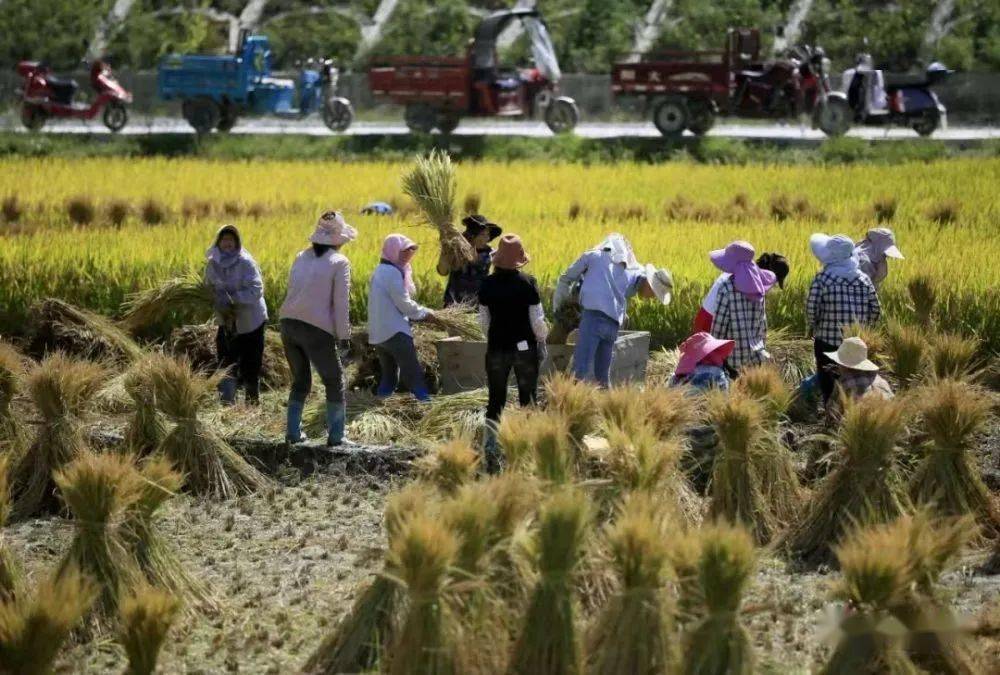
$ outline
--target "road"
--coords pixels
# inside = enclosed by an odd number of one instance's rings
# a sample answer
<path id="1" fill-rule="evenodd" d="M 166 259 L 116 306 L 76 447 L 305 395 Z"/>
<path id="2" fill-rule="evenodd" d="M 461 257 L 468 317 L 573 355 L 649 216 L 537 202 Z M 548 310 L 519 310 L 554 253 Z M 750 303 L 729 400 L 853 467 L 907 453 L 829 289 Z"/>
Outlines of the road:
<path id="1" fill-rule="evenodd" d="M 709 132 L 709 136 L 733 138 L 787 141 L 822 141 L 825 137 L 820 131 L 801 127 L 796 124 L 718 124 Z M 502 136 L 549 137 L 553 135 L 543 122 L 522 121 L 466 120 L 455 130 L 454 135 L 471 136 Z M 333 135 L 318 119 L 288 120 L 259 118 L 241 120 L 231 134 L 293 134 L 315 136 Z M 650 122 L 593 122 L 580 124 L 575 131 L 577 136 L 594 139 L 626 137 L 635 138 L 660 138 L 660 134 Z M 135 116 L 121 134 L 191 133 L 191 129 L 183 120 L 175 118 Z M 947 141 L 979 141 L 1000 138 L 1000 127 L 956 127 L 936 131 L 932 138 Z M 402 123 L 360 121 L 352 125 L 345 135 L 398 135 L 410 133 Z M 110 133 L 98 120 L 92 122 L 53 120 L 46 125 L 45 132 L 73 134 L 94 133 Z M 885 128 L 859 127 L 851 130 L 847 135 L 872 140 L 918 138 L 917 134 L 909 128 Z M 0 128 L 21 130 L 9 117 Z"/>

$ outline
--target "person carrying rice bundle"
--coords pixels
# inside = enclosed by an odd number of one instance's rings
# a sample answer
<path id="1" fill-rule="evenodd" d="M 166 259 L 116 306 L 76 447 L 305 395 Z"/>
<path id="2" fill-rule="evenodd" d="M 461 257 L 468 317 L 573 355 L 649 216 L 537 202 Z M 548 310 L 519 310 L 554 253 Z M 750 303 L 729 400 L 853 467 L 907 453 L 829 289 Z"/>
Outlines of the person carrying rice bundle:
<path id="1" fill-rule="evenodd" d="M 263 280 L 258 264 L 242 244 L 240 233 L 234 225 L 225 225 L 217 232 L 214 243 L 207 251 L 206 258 L 205 282 L 213 292 L 218 330 L 216 340 L 218 367 L 227 372 L 218 385 L 223 404 L 235 404 L 238 386 L 243 385 L 247 404 L 256 405 L 259 401 L 260 379 L 265 343 L 265 328 L 268 317 L 264 294 Z"/>
<path id="2" fill-rule="evenodd" d="M 637 293 L 644 299 L 658 299 L 663 306 L 670 303 L 673 285 L 672 276 L 668 270 L 651 265 L 641 266 L 636 259 L 631 245 L 622 234 L 612 233 L 597 248 L 587 251 L 574 262 L 559 279 L 553 299 L 553 309 L 556 313 L 564 303 L 570 301 L 574 285 L 579 284 L 579 295 L 582 312 L 573 361 L 575 378 L 582 380 L 590 380 L 605 388 L 610 385 L 610 372 L 614 345 L 626 316 L 628 299 Z"/>
<path id="3" fill-rule="evenodd" d="M 895 236 L 891 229 L 879 227 L 868 230 L 865 239 L 855 244 L 854 251 L 858 258 L 860 270 L 867 275 L 877 291 L 888 275 L 888 258 L 903 260 L 904 256 L 896 245 Z"/>
<path id="4" fill-rule="evenodd" d="M 734 341 L 718 339 L 706 332 L 700 331 L 686 339 L 680 346 L 680 357 L 673 376 L 670 381 L 669 386 L 689 385 L 695 389 L 704 391 L 714 389 L 729 391 L 730 380 L 725 369 L 725 362 L 736 346 Z"/>
<path id="5" fill-rule="evenodd" d="M 810 249 L 823 266 L 813 280 L 807 297 L 806 310 L 807 326 L 813 337 L 818 379 L 824 403 L 828 402 L 833 392 L 838 373 L 834 370 L 835 364 L 826 354 L 837 351 L 844 339 L 843 329 L 852 324 L 871 326 L 880 318 L 881 308 L 874 284 L 861 269 L 853 241 L 844 235 L 829 236 L 819 233 L 810 237 Z"/>
<path id="6" fill-rule="evenodd" d="M 758 365 L 770 360 L 770 354 L 766 350 L 766 336 L 767 328 L 765 294 L 777 283 L 777 274 L 760 268 L 754 260 L 754 247 L 746 241 L 734 241 L 724 248 L 710 252 L 709 257 L 714 265 L 730 276 L 721 283 L 718 290 L 716 311 L 713 316 L 710 332 L 716 339 L 731 340 L 736 344 L 726 360 L 727 367 L 737 373 L 743 366 Z"/>
<path id="7" fill-rule="evenodd" d="M 413 340 L 411 322 L 433 320 L 433 312 L 415 301 L 412 297 L 416 290 L 413 279 L 411 262 L 419 246 L 405 235 L 391 233 L 384 241 L 379 264 L 371 276 L 368 306 L 369 343 L 375 347 L 380 365 L 380 379 L 376 395 L 384 398 L 394 393 L 400 378 L 414 397 L 421 401 L 429 400 L 430 396 Z"/>
<path id="8" fill-rule="evenodd" d="M 501 413 L 506 404 L 508 380 L 512 369 L 517 383 L 519 402 L 522 407 L 536 403 L 540 363 L 545 359 L 545 342 L 548 330 L 535 278 L 518 270 L 530 261 L 517 234 L 502 235 L 493 261 L 494 272 L 484 280 L 478 294 L 480 323 L 487 338 L 487 348 L 485 360 L 488 388 L 486 443 L 484 447 L 484 465 L 488 473 L 497 473 L 500 469 L 496 432 Z"/>
<path id="9" fill-rule="evenodd" d="M 351 333 L 349 306 L 351 278 L 351 263 L 339 249 L 356 238 L 358 232 L 346 222 L 338 211 L 328 211 L 321 216 L 310 239 L 311 246 L 298 254 L 289 275 L 287 295 L 280 311 L 281 337 L 292 378 L 287 410 L 286 439 L 290 444 L 304 441 L 301 424 L 305 402 L 311 390 L 312 368 L 319 374 L 325 389 L 328 445 L 337 446 L 343 443 L 346 420 L 345 387 L 340 351 L 346 352 L 349 348 Z"/>
<path id="10" fill-rule="evenodd" d="M 723 271 L 716 279 L 705 296 L 695 317 L 692 329 L 694 333 L 701 332 L 710 332 L 713 319 L 718 307 L 718 298 L 719 288 L 733 275 L 729 272 Z M 784 289 L 784 282 L 790 271 L 790 267 L 786 257 L 779 253 L 766 252 L 757 257 L 756 264 L 761 270 L 766 270 L 775 274 L 779 288 Z"/>
<path id="11" fill-rule="evenodd" d="M 474 250 L 476 258 L 474 262 L 457 262 L 442 249 L 436 269 L 441 276 L 448 276 L 448 281 L 445 289 L 443 306 L 448 307 L 454 304 L 468 304 L 477 302 L 477 295 L 482 284 L 489 274 L 494 252 L 489 243 L 502 235 L 502 228 L 491 222 L 483 215 L 473 214 L 463 218 L 462 223 L 465 228 L 463 235 Z"/>

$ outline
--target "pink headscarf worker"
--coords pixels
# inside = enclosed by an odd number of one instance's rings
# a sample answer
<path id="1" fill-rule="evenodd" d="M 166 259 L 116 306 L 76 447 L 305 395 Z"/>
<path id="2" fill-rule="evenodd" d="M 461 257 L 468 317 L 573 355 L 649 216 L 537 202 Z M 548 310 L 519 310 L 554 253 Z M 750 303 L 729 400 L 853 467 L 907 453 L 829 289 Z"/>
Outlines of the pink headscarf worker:
<path id="1" fill-rule="evenodd" d="M 384 241 L 381 253 L 381 259 L 388 262 L 398 268 L 403 274 L 404 284 L 408 293 L 415 294 L 416 288 L 413 278 L 411 261 L 419 247 L 414 241 L 401 234 L 390 234 Z"/>

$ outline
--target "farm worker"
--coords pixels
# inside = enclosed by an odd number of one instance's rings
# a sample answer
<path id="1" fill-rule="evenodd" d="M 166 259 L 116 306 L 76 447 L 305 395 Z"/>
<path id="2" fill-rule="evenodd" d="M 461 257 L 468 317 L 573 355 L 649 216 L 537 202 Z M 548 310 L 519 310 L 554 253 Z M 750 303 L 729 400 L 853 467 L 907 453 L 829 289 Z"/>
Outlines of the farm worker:
<path id="1" fill-rule="evenodd" d="M 349 301 L 351 281 L 351 263 L 339 249 L 356 238 L 358 232 L 345 222 L 340 212 L 330 211 L 321 216 L 310 239 L 311 246 L 298 254 L 289 274 L 287 295 L 280 311 L 281 336 L 292 379 L 287 411 L 286 440 L 293 444 L 306 440 L 301 431 L 301 420 L 305 402 L 311 388 L 311 369 L 315 368 L 324 385 L 326 402 L 327 444 L 334 447 L 343 443 L 346 420 L 345 386 L 340 352 L 349 349 L 351 330 L 349 318 Z"/>
<path id="2" fill-rule="evenodd" d="M 411 261 L 419 246 L 405 235 L 391 234 L 384 240 L 380 262 L 371 276 L 368 306 L 369 343 L 375 347 L 380 362 L 380 379 L 376 395 L 385 398 L 394 392 L 400 377 L 407 388 L 419 401 L 426 401 L 430 398 L 412 336 L 411 322 L 433 319 L 432 311 L 418 304 L 411 296 L 416 290 L 412 275 Z"/>
<path id="3" fill-rule="evenodd" d="M 488 473 L 499 473 L 500 466 L 496 442 L 496 427 L 506 403 L 509 376 L 513 369 L 518 390 L 519 403 L 522 407 L 535 403 L 541 362 L 545 355 L 545 342 L 548 330 L 535 277 L 518 271 L 530 261 L 517 234 L 508 234 L 501 237 L 493 262 L 494 272 L 483 281 L 478 294 L 480 323 L 487 338 L 485 365 L 488 385 L 487 422 L 484 465 Z"/>
<path id="4" fill-rule="evenodd" d="M 669 386 L 689 385 L 700 390 L 707 390 L 711 389 L 728 390 L 730 381 L 725 368 L 725 361 L 735 348 L 735 342 L 731 340 L 720 340 L 703 331 L 693 334 L 680 345 L 680 358 Z"/>
<path id="5" fill-rule="evenodd" d="M 572 264 L 560 278 L 553 299 L 554 311 L 571 298 L 575 284 L 580 283 L 579 295 L 582 311 L 576 346 L 574 352 L 574 375 L 581 380 L 591 380 L 603 387 L 609 387 L 613 348 L 625 319 L 628 299 L 637 293 L 644 299 L 656 298 L 664 305 L 669 304 L 673 285 L 669 270 L 639 265 L 628 240 L 620 234 L 615 233 L 610 235 L 596 248 L 586 252 Z"/>
<path id="6" fill-rule="evenodd" d="M 718 292 L 723 283 L 732 275 L 728 272 L 722 272 L 716 279 L 704 298 L 694 321 L 693 332 L 710 332 L 713 318 L 718 306 Z M 778 253 L 763 253 L 757 259 L 756 264 L 760 269 L 769 271 L 775 274 L 779 288 L 783 289 L 785 280 L 791 270 L 786 257 Z"/>
<path id="7" fill-rule="evenodd" d="M 205 279 L 214 294 L 214 304 L 218 328 L 216 339 L 218 366 L 227 372 L 218 385 L 223 404 L 235 404 L 238 385 L 243 384 L 247 404 L 256 405 L 259 401 L 259 383 L 265 343 L 265 327 L 268 317 L 266 305 L 263 295 L 264 286 L 259 266 L 251 255 L 243 248 L 240 233 L 234 225 L 224 225 L 217 233 L 214 244 L 207 252 Z"/>
<path id="8" fill-rule="evenodd" d="M 448 277 L 443 303 L 445 307 L 461 303 L 475 303 L 480 286 L 489 274 L 493 252 L 489 243 L 502 234 L 502 228 L 491 222 L 483 215 L 473 214 L 464 218 L 462 222 L 465 227 L 463 235 L 475 251 L 476 261 L 458 266 L 442 252 L 437 265 L 437 270 L 440 275 Z"/>
<path id="9" fill-rule="evenodd" d="M 836 351 L 826 353 L 827 357 L 836 365 L 839 375 L 837 385 L 845 397 L 856 400 L 867 395 L 875 395 L 885 399 L 890 399 L 894 396 L 891 387 L 886 380 L 879 375 L 879 367 L 868 358 L 868 347 L 862 339 L 857 337 L 845 338 Z"/>
<path id="10" fill-rule="evenodd" d="M 824 265 L 811 284 L 806 303 L 807 328 L 813 335 L 818 380 L 824 403 L 828 401 L 834 389 L 836 374 L 830 367 L 833 363 L 826 354 L 837 350 L 843 340 L 843 329 L 851 324 L 872 325 L 880 318 L 881 309 L 875 286 L 866 274 L 861 271 L 858 257 L 852 239 L 843 235 L 814 234 L 810 239 L 810 247 L 814 255 Z"/>
<path id="11" fill-rule="evenodd" d="M 731 275 L 722 282 L 718 290 L 716 310 L 713 317 L 710 333 L 716 338 L 735 341 L 735 347 L 726 360 L 727 367 L 738 372 L 743 366 L 760 364 L 771 359 L 766 349 L 766 333 L 767 327 L 765 301 L 765 295 L 777 281 L 777 275 L 773 272 L 761 269 L 754 260 L 754 247 L 746 241 L 734 241 L 724 248 L 710 252 L 709 258 L 718 268 Z"/>
<path id="12" fill-rule="evenodd" d="M 888 275 L 888 258 L 905 259 L 897 245 L 893 231 L 888 228 L 874 228 L 867 231 L 866 238 L 855 245 L 855 252 L 858 257 L 860 269 L 868 276 L 877 290 Z"/>

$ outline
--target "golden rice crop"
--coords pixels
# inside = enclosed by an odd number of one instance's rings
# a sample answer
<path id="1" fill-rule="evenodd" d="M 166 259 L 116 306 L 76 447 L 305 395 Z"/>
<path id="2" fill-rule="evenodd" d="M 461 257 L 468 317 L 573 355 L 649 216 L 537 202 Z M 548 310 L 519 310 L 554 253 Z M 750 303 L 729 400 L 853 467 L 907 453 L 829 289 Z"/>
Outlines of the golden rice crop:
<path id="1" fill-rule="evenodd" d="M 636 305 L 630 316 L 633 327 L 652 330 L 661 343 L 675 344 L 687 335 L 694 312 L 716 273 L 705 254 L 736 238 L 750 240 L 760 251 L 779 251 L 788 257 L 792 271 L 785 288 L 768 296 L 769 325 L 802 331 L 805 293 L 818 264 L 808 250 L 807 239 L 819 224 L 793 212 L 778 226 L 767 213 L 749 212 L 737 220 L 720 217 L 735 197 L 753 205 L 767 205 L 790 184 L 808 185 L 811 207 L 825 215 L 824 230 L 862 238 L 865 226 L 856 217 L 886 193 L 895 198 L 892 226 L 908 259 L 895 264 L 880 293 L 889 315 L 912 317 L 907 282 L 920 275 L 934 280 L 936 322 L 945 328 L 983 335 L 994 352 L 1000 344 L 1000 269 L 992 259 L 998 243 L 993 198 L 1000 159 L 963 159 L 896 166 L 890 173 L 880 166 L 704 166 L 685 163 L 577 166 L 534 163 L 477 162 L 458 166 L 458 196 L 475 189 L 491 219 L 521 236 L 533 262 L 525 270 L 535 275 L 543 288 L 551 288 L 565 267 L 614 228 L 629 237 L 640 259 L 668 266 L 678 284 L 671 306 Z M 211 185 L 215 204 L 245 201 L 247 185 L 254 185 L 255 200 L 272 209 L 257 218 L 236 217 L 247 247 L 262 266 L 269 306 L 274 311 L 283 297 L 289 265 L 311 231 L 317 216 L 330 208 L 342 208 L 361 234 L 343 250 L 351 258 L 356 280 L 352 310 L 356 322 L 365 316 L 366 279 L 377 263 L 381 241 L 391 232 L 402 231 L 424 246 L 414 261 L 419 299 L 438 304 L 444 280 L 435 274 L 438 233 L 412 217 L 357 216 L 360 207 L 376 198 L 403 203 L 399 180 L 411 163 L 221 162 L 195 159 L 0 159 L 0 194 L 17 194 L 29 228 L 6 239 L 0 254 L 0 303 L 14 319 L 24 319 L 31 302 L 52 296 L 112 315 L 133 290 L 153 288 L 168 279 L 202 271 L 204 254 L 220 224 L 213 215 L 183 216 L 184 202 L 204 198 L 204 185 Z M 35 205 L 60 204 L 81 193 L 100 203 L 123 199 L 139 213 L 144 202 L 153 197 L 165 206 L 166 221 L 152 228 L 131 217 L 119 228 L 73 228 L 65 212 L 48 213 Z M 961 225 L 939 225 L 926 217 L 930 207 L 948 199 L 962 203 Z M 696 207 L 672 219 L 662 209 L 680 193 Z M 634 210 L 640 217 L 606 223 L 595 217 L 605 210 Z M 523 186 L 531 186 L 531 198 L 523 198 Z M 337 176 L 335 189 L 330 188 L 330 175 Z M 575 204 L 576 220 L 567 216 Z"/>

